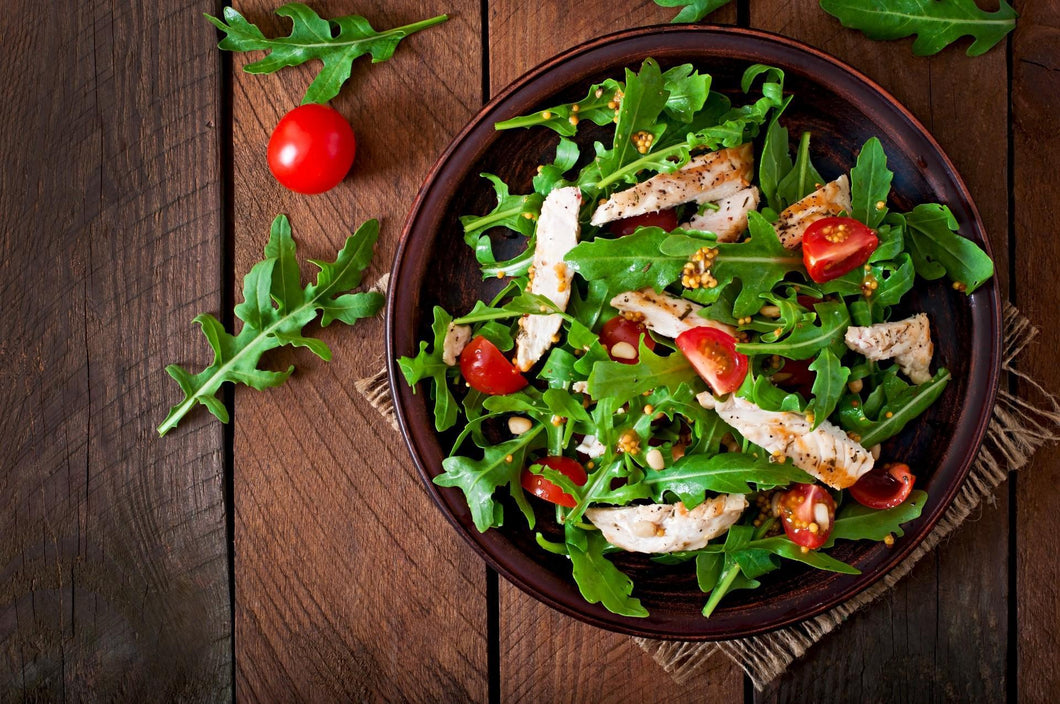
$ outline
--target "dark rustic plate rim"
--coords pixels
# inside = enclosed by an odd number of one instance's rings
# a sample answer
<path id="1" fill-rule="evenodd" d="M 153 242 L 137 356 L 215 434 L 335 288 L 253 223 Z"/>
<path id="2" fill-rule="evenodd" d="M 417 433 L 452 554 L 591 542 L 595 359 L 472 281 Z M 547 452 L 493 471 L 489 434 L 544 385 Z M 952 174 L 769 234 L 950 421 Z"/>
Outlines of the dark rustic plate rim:
<path id="1" fill-rule="evenodd" d="M 699 623 L 659 625 L 654 617 L 635 619 L 614 615 L 598 606 L 555 595 L 549 576 L 518 567 L 519 559 L 527 556 L 521 551 L 478 532 L 455 514 L 458 509 L 430 479 L 438 473 L 425 466 L 418 447 L 435 435 L 433 427 L 423 428 L 409 423 L 405 405 L 415 401 L 397 366 L 399 327 L 397 313 L 404 289 L 401 275 L 425 203 L 440 196 L 431 190 L 438 177 L 448 169 L 456 152 L 472 151 L 472 163 L 493 143 L 489 138 L 475 150 L 466 140 L 483 125 L 513 116 L 501 110 L 512 98 L 558 67 L 596 51 L 646 40 L 692 36 L 747 42 L 758 51 L 786 51 L 829 64 L 894 109 L 917 135 L 928 143 L 945 172 L 945 176 L 967 207 L 977 242 L 990 254 L 990 247 L 978 209 L 954 165 L 928 130 L 892 95 L 862 73 L 822 51 L 792 39 L 764 31 L 724 26 L 684 26 L 660 25 L 616 32 L 594 39 L 564 51 L 522 75 L 481 108 L 442 153 L 425 178 L 406 219 L 392 268 L 386 308 L 386 362 L 395 412 L 403 438 L 433 501 L 474 550 L 491 566 L 519 588 L 553 608 L 592 625 L 632 635 L 665 639 L 714 640 L 745 637 L 781 628 L 809 619 L 847 600 L 871 586 L 912 553 L 933 528 L 952 501 L 968 473 L 989 425 L 1000 373 L 1001 353 L 1000 296 L 994 278 L 968 298 L 976 333 L 987 330 L 976 338 L 972 351 L 971 376 L 979 381 L 985 372 L 986 382 L 970 387 L 967 395 L 983 407 L 970 429 L 959 423 L 967 440 L 962 448 L 948 448 L 960 453 L 959 465 L 941 496 L 933 493 L 911 539 L 905 540 L 871 571 L 851 580 L 816 603 L 804 603 L 796 614 L 790 606 L 757 622 L 744 618 L 736 627 L 719 628 L 713 619 L 702 619 Z M 807 602 L 806 595 L 795 601 Z"/>

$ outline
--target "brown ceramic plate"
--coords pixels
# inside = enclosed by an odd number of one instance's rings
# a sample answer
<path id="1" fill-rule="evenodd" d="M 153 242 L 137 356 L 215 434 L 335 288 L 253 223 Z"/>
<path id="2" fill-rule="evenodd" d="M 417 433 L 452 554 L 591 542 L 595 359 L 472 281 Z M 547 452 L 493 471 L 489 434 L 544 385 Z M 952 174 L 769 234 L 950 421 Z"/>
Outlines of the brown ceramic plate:
<path id="1" fill-rule="evenodd" d="M 872 584 L 908 554 L 936 523 L 966 474 L 984 434 L 993 403 L 1000 362 L 999 295 L 992 281 L 969 296 L 954 292 L 945 281 L 918 284 L 904 302 L 910 310 L 925 310 L 933 322 L 936 345 L 935 366 L 949 367 L 954 377 L 940 401 L 887 446 L 888 457 L 910 463 L 929 496 L 921 518 L 909 524 L 893 548 L 869 542 L 841 542 L 830 553 L 862 570 L 858 577 L 821 572 L 789 563 L 765 577 L 759 590 L 733 592 L 709 620 L 700 613 L 706 598 L 698 589 L 691 568 L 662 567 L 641 556 L 620 553 L 613 560 L 634 579 L 635 592 L 652 615 L 644 620 L 619 616 L 584 601 L 571 577 L 569 560 L 540 550 L 513 503 L 506 506 L 506 526 L 483 533 L 475 530 L 462 492 L 433 485 L 453 436 L 435 434 L 427 392 L 413 394 L 400 375 L 395 359 L 416 354 L 418 340 L 428 338 L 434 304 L 458 315 L 497 292 L 502 282 L 482 281 L 472 253 L 463 243 L 459 215 L 488 213 L 496 201 L 481 172 L 499 174 L 517 194 L 529 192 L 536 166 L 553 159 L 557 136 L 546 128 L 496 132 L 494 122 L 583 97 L 588 86 L 654 56 L 664 68 L 687 61 L 714 77 L 712 88 L 736 93 L 743 69 L 757 62 L 785 69 L 785 89 L 796 96 L 784 117 L 791 136 L 812 130 L 815 164 L 827 179 L 849 170 L 859 147 L 872 135 L 881 138 L 894 174 L 892 201 L 902 211 L 922 202 L 941 202 L 951 207 L 963 234 L 988 249 L 979 215 L 959 174 L 924 127 L 890 95 L 860 73 L 815 49 L 775 35 L 734 28 L 664 27 L 627 31 L 595 40 L 566 52 L 526 74 L 484 107 L 438 159 L 412 207 L 394 263 L 387 310 L 387 363 L 398 417 L 411 453 L 430 493 L 452 524 L 486 561 L 512 582 L 548 605 L 591 624 L 626 633 L 662 638 L 719 639 L 751 635 L 806 619 L 847 599 Z M 545 508 L 539 525 L 553 524 Z M 513 240 L 508 256 L 524 245 Z"/>

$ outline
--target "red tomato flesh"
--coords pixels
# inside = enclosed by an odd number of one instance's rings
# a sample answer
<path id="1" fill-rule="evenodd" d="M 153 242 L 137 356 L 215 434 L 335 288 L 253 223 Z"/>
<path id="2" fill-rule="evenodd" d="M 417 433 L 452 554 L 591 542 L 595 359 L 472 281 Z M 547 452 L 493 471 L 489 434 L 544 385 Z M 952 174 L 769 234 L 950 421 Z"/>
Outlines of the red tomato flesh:
<path id="1" fill-rule="evenodd" d="M 601 343 L 607 351 L 612 360 L 626 364 L 636 364 L 639 360 L 639 345 L 642 337 L 647 349 L 654 350 L 656 343 L 648 334 L 647 328 L 643 324 L 631 321 L 618 314 L 603 325 L 599 335 Z"/>
<path id="2" fill-rule="evenodd" d="M 872 229 L 856 220 L 844 217 L 828 217 L 815 221 L 805 231 L 802 242 L 804 263 L 812 280 L 821 283 L 837 278 L 864 264 L 879 245 L 878 237 Z"/>
<path id="3" fill-rule="evenodd" d="M 724 394 L 736 390 L 742 383 L 748 372 L 748 357 L 735 350 L 736 339 L 724 331 L 708 326 L 693 327 L 682 333 L 676 340 L 677 346 L 704 380 L 708 383 L 715 394 Z"/>
<path id="4" fill-rule="evenodd" d="M 353 130 L 340 113 L 329 106 L 317 104 L 306 104 L 293 109 L 282 118 L 273 131 L 268 144 L 267 153 L 269 168 L 277 180 L 290 190 L 304 194 L 319 194 L 331 189 L 344 178 L 354 161 L 356 146 Z"/>
<path id="5" fill-rule="evenodd" d="M 476 336 L 462 351 L 459 357 L 461 372 L 465 380 L 472 388 L 490 395 L 502 395 L 512 393 L 526 387 L 529 382 L 492 342 L 482 336 Z"/>
<path id="6" fill-rule="evenodd" d="M 795 484 L 792 488 L 780 495 L 778 505 L 782 524 L 786 534 L 794 543 L 809 549 L 816 549 L 826 542 L 834 526 L 835 503 L 830 494 L 822 487 L 812 484 Z"/>
<path id="7" fill-rule="evenodd" d="M 671 231 L 679 225 L 675 209 L 665 209 L 614 221 L 608 224 L 608 230 L 616 236 L 625 236 L 631 234 L 641 227 L 658 227 L 666 231 Z"/>
<path id="8" fill-rule="evenodd" d="M 531 472 L 529 468 L 523 468 L 519 482 L 525 490 L 540 498 L 565 507 L 572 508 L 576 506 L 576 499 L 551 481 L 542 475 Z M 534 464 L 542 465 L 561 473 L 567 477 L 578 486 L 584 485 L 587 480 L 587 474 L 581 465 L 576 461 L 570 458 L 561 456 L 551 456 L 535 460 Z"/>
<path id="9" fill-rule="evenodd" d="M 794 360 L 784 359 L 782 368 L 771 377 L 778 387 L 799 393 L 808 398 L 813 395 L 812 390 L 813 384 L 816 378 L 816 373 L 808 368 L 813 363 L 814 357 L 803 360 Z"/>
<path id="10" fill-rule="evenodd" d="M 876 466 L 866 474 L 862 475 L 854 485 L 849 488 L 851 496 L 859 503 L 867 507 L 877 509 L 886 509 L 898 506 L 909 496 L 915 482 L 915 477 L 905 463 L 890 463 L 880 466 Z"/>

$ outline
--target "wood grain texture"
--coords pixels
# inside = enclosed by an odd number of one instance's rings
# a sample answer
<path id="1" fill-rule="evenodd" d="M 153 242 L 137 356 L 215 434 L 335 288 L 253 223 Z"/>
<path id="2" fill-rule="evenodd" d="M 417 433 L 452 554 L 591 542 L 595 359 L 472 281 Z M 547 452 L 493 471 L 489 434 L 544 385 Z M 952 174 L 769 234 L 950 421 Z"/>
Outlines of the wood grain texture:
<path id="1" fill-rule="evenodd" d="M 997 501 L 918 567 L 894 590 L 814 648 L 769 690 L 755 698 L 759 701 L 1000 701 L 1006 696 L 1008 612 L 1008 496 L 1002 488 Z M 967 57 L 960 48 L 951 48 L 932 58 L 913 57 L 909 41 L 880 43 L 845 29 L 812 3 L 772 2 L 751 2 L 751 26 L 785 34 L 827 51 L 867 74 L 907 106 L 938 140 L 964 178 L 980 210 L 991 241 L 1003 298 L 1007 289 L 1008 246 L 1006 53 L 1003 46 L 980 58 Z M 969 108 L 969 96 L 974 96 L 974 109 Z"/>
<path id="2" fill-rule="evenodd" d="M 589 701 L 598 702 L 659 701 L 662 692 L 673 691 L 673 680 L 630 638 L 585 625 L 548 608 L 500 578 L 499 590 L 500 660 L 501 699 L 506 702 L 553 701 Z M 669 22 L 677 11 L 645 1 L 619 5 L 612 3 L 525 3 L 512 0 L 491 0 L 488 8 L 490 87 L 494 93 L 539 63 L 576 44 L 619 29 Z M 743 674 L 735 665 L 723 658 L 700 670 L 686 688 L 695 692 L 697 701 L 734 701 L 742 698 Z M 736 23 L 735 4 L 711 16 L 716 23 Z"/>
<path id="3" fill-rule="evenodd" d="M 280 352 L 268 359 L 278 369 L 294 362 L 298 370 L 284 387 L 261 393 L 240 389 L 235 396 L 234 461 L 237 695 L 241 700 L 484 701 L 487 695 L 485 568 L 446 523 L 425 492 L 399 436 L 353 385 L 382 368 L 382 319 L 360 321 L 354 330 L 337 323 L 318 333 L 335 354 L 327 365 L 309 354 Z M 331 258 L 356 225 L 373 216 L 381 220 L 382 236 L 365 280 L 369 284 L 388 271 L 406 211 L 434 159 L 481 103 L 480 4 L 467 0 L 431 6 L 410 1 L 314 3 L 316 11 L 329 16 L 359 13 L 380 30 L 448 11 L 451 20 L 403 40 L 391 60 L 373 66 L 366 57 L 356 61 L 350 81 L 332 105 L 350 120 L 358 139 L 358 156 L 348 179 L 324 196 L 304 196 L 285 191 L 268 173 L 264 154 L 270 131 L 283 114 L 299 103 L 319 63 L 265 76 L 245 75 L 240 67 L 260 56 L 235 56 L 233 82 L 235 269 L 240 278 L 260 256 L 274 215 L 288 213 L 302 258 Z M 270 36 L 288 33 L 289 25 L 270 14 L 276 3 L 264 0 L 235 4 Z"/>
<path id="4" fill-rule="evenodd" d="M 201 311 L 219 312 L 222 280 L 220 268 L 219 65 L 200 15 L 214 3 L 176 0 L 162 4 L 130 2 L 8 3 L 0 20 L 0 68 L 8 79 L 0 109 L 0 205 L 8 223 L 0 235 L 0 328 L 0 642 L 0 701 L 219 701 L 231 697 L 231 641 L 223 493 L 222 434 L 219 425 L 199 414 L 170 436 L 159 440 L 154 429 L 180 392 L 163 370 L 167 363 L 201 364 L 206 348 L 190 320 Z"/>
<path id="5" fill-rule="evenodd" d="M 1021 15 L 1012 43 L 1012 109 L 1015 254 L 1013 287 L 1015 302 L 1044 332 L 1030 348 L 1021 369 L 1052 391 L 1060 390 L 1060 370 L 1056 364 L 1057 328 L 1060 321 L 1055 299 L 1060 243 L 1055 234 L 1056 193 L 1060 192 L 1060 173 L 1057 168 L 1060 151 L 1060 8 L 1056 3 L 1024 2 L 1016 6 Z M 1053 446 L 1040 450 L 1030 465 L 1016 479 L 1016 505 L 1017 689 L 1019 701 L 1050 701 L 1060 690 L 1060 638 L 1055 624 L 1060 623 L 1060 566 L 1055 550 L 1056 496 L 1060 473 L 1060 455 Z M 1027 392 L 1027 384 L 1020 382 L 1020 389 Z"/>

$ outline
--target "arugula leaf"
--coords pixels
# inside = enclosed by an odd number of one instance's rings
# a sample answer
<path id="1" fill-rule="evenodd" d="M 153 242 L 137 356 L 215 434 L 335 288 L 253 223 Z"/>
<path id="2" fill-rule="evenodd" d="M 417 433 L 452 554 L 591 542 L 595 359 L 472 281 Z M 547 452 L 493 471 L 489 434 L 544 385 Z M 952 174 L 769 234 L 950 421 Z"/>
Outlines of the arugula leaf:
<path id="1" fill-rule="evenodd" d="M 1017 14 L 1006 0 L 1000 0 L 998 11 L 990 12 L 979 9 L 973 0 L 820 0 L 820 8 L 838 19 L 846 27 L 863 31 L 870 39 L 881 40 L 897 39 L 917 35 L 912 47 L 914 54 L 921 56 L 935 54 L 961 37 L 970 35 L 975 39 L 966 52 L 970 56 L 980 56 L 998 43 L 1014 28 Z"/>
<path id="2" fill-rule="evenodd" d="M 253 266 L 243 280 L 244 302 L 235 307 L 235 314 L 245 323 L 237 336 L 229 335 L 218 320 L 208 313 L 195 317 L 214 353 L 214 362 L 194 376 L 178 365 L 168 365 L 166 370 L 177 382 L 186 397 L 173 407 L 157 429 L 161 436 L 173 429 L 196 404 L 202 404 L 223 423 L 228 421 L 227 411 L 216 395 L 224 382 L 241 383 L 258 390 L 281 385 L 293 371 L 293 365 L 281 373 L 258 369 L 262 355 L 269 350 L 285 345 L 308 348 L 323 359 L 329 360 L 332 353 L 322 341 L 304 335 L 302 328 L 322 312 L 322 327 L 335 320 L 350 324 L 361 318 L 374 315 L 384 302 L 382 296 L 375 292 L 350 294 L 345 292 L 359 285 L 364 270 L 369 264 L 378 235 L 378 221 L 369 220 L 347 239 L 334 262 L 312 261 L 320 269 L 316 282 L 302 287 L 295 257 L 295 246 L 287 216 L 279 215 L 273 221 L 264 259 Z"/>
<path id="3" fill-rule="evenodd" d="M 788 463 L 780 464 L 745 453 L 723 453 L 710 457 L 700 454 L 683 456 L 671 466 L 661 471 L 649 469 L 645 474 L 645 483 L 650 486 L 655 501 L 663 502 L 667 492 L 671 492 L 680 498 L 687 508 L 692 509 L 704 501 L 706 492 L 743 494 L 770 489 L 794 482 L 810 483 L 814 481 L 810 475 Z"/>
<path id="4" fill-rule="evenodd" d="M 241 51 L 265 50 L 269 52 L 265 58 L 246 65 L 243 71 L 253 74 L 268 74 L 288 66 L 296 66 L 315 59 L 324 64 L 305 94 L 302 103 L 326 103 L 337 96 L 342 86 L 350 76 L 353 61 L 366 53 L 372 55 L 372 63 L 378 63 L 391 58 L 399 42 L 408 35 L 446 21 L 446 14 L 377 33 L 363 16 L 351 15 L 330 20 L 322 18 L 303 3 L 289 3 L 278 8 L 275 14 L 292 19 L 292 31 L 288 37 L 266 38 L 260 29 L 231 7 L 225 7 L 222 20 L 206 13 L 205 18 L 226 35 L 218 45 L 222 50 Z"/>
<path id="5" fill-rule="evenodd" d="M 848 395 L 842 399 L 837 410 L 839 423 L 844 430 L 859 434 L 858 442 L 867 448 L 897 435 L 907 423 L 924 412 L 941 394 L 952 376 L 946 369 L 939 369 L 931 380 L 919 385 L 910 385 L 898 378 L 896 370 L 890 370 L 884 380 L 874 392 L 877 396 L 863 403 L 858 395 Z"/>
<path id="6" fill-rule="evenodd" d="M 709 14 L 731 2 L 731 0 L 654 0 L 659 7 L 681 7 L 680 12 L 672 19 L 670 23 L 692 23 L 699 22 Z"/>
<path id="7" fill-rule="evenodd" d="M 737 343 L 736 350 L 745 354 L 774 354 L 793 360 L 807 359 L 815 355 L 823 349 L 831 348 L 838 357 L 846 347 L 842 340 L 850 323 L 850 317 L 846 306 L 842 300 L 820 302 L 815 304 L 817 324 L 798 323 L 792 333 L 778 342 L 766 343 Z"/>
<path id="8" fill-rule="evenodd" d="M 836 540 L 860 540 L 864 539 L 882 541 L 887 535 L 892 534 L 897 537 L 904 535 L 901 525 L 919 517 L 928 496 L 926 492 L 914 489 L 902 504 L 890 509 L 872 509 L 853 502 L 848 503 L 838 513 L 828 542 L 824 547 L 831 547 Z"/>
<path id="9" fill-rule="evenodd" d="M 443 487 L 458 487 L 464 492 L 476 528 L 481 532 L 502 525 L 503 519 L 502 505 L 493 500 L 493 494 L 499 486 L 507 484 L 518 477 L 523 465 L 526 452 L 531 449 L 542 428 L 538 425 L 512 440 L 484 448 L 484 456 L 480 461 L 461 456 L 450 456 L 442 461 L 443 473 L 434 478 L 434 483 Z"/>
<path id="10" fill-rule="evenodd" d="M 807 411 L 812 411 L 814 419 L 811 429 L 815 429 L 830 416 L 844 393 L 850 373 L 850 369 L 842 365 L 839 357 L 830 349 L 826 347 L 818 355 L 808 368 L 816 374 L 812 389 L 813 397 Z"/>
<path id="11" fill-rule="evenodd" d="M 407 383 L 415 389 L 415 384 L 425 379 L 431 379 L 433 384 L 435 429 L 443 431 L 453 426 L 457 420 L 458 406 L 446 380 L 447 374 L 452 368 L 442 360 L 444 341 L 452 318 L 443 308 L 436 306 L 433 310 L 433 345 L 429 353 L 427 341 L 420 341 L 418 354 L 414 358 L 402 357 L 398 358 L 398 364 Z"/>
<path id="12" fill-rule="evenodd" d="M 610 78 L 591 86 L 585 98 L 577 102 L 557 105 L 526 115 L 512 118 L 495 123 L 495 130 L 503 130 L 536 126 L 545 126 L 565 137 L 574 136 L 577 132 L 577 124 L 583 120 L 589 120 L 601 127 L 612 122 L 616 112 L 614 104 L 616 94 L 624 89 L 624 83 Z"/>
<path id="13" fill-rule="evenodd" d="M 800 200 L 814 191 L 825 181 L 813 166 L 809 154 L 809 149 L 811 134 L 805 131 L 801 136 L 793 168 L 787 174 L 777 185 L 776 189 L 778 201 L 785 207 Z"/>
<path id="14" fill-rule="evenodd" d="M 590 603 L 600 603 L 611 612 L 630 617 L 648 617 L 648 612 L 637 598 L 632 597 L 633 584 L 631 579 L 603 556 L 608 543 L 598 531 L 584 531 L 569 523 L 565 527 L 567 549 L 572 565 L 573 576 L 583 597 Z"/>
<path id="15" fill-rule="evenodd" d="M 637 229 L 632 235 L 610 239 L 601 237 L 578 244 L 566 254 L 565 260 L 571 268 L 589 281 L 605 280 L 609 295 L 649 287 L 659 291 L 680 278 L 683 267 L 688 260 L 688 255 L 671 255 L 660 251 L 663 244 L 671 235 L 657 226 Z"/>
<path id="16" fill-rule="evenodd" d="M 893 174 L 887 167 L 887 159 L 879 139 L 873 136 L 863 146 L 858 156 L 856 166 L 850 171 L 850 184 L 852 217 L 875 229 L 883 220 L 887 212 L 886 206 Z"/>
<path id="17" fill-rule="evenodd" d="M 532 261 L 535 242 L 534 233 L 544 196 L 537 192 L 526 195 L 512 195 L 506 183 L 496 175 L 484 173 L 479 174 L 492 183 L 498 203 L 490 213 L 480 216 L 465 215 L 460 218 L 464 231 L 464 242 L 474 250 L 476 259 L 482 267 L 484 279 L 496 278 L 498 273 L 508 276 L 521 276 L 526 273 Z M 495 227 L 505 227 L 528 238 L 526 250 L 507 262 L 498 262 L 494 254 L 492 241 L 486 232 Z"/>
<path id="18" fill-rule="evenodd" d="M 790 560 L 801 562 L 817 569 L 853 575 L 860 574 L 860 570 L 817 550 L 803 552 L 801 547 L 785 537 L 775 537 L 755 541 L 750 544 L 757 548 Z"/>
<path id="19" fill-rule="evenodd" d="M 631 365 L 618 362 L 606 361 L 596 362 L 588 379 L 588 393 L 595 399 L 616 399 L 619 405 L 640 394 L 662 386 L 676 388 L 683 383 L 693 383 L 698 375 L 683 354 L 674 354 L 664 357 L 656 354 L 645 346 L 642 338 L 640 343 L 639 360 L 636 364 Z"/>
<path id="20" fill-rule="evenodd" d="M 775 113 L 767 130 L 759 163 L 759 188 L 771 208 L 779 212 L 787 205 L 781 202 L 777 192 L 778 185 L 794 167 L 789 151 L 789 131 L 780 125 L 779 119 L 794 97 L 790 95 Z"/>
<path id="21" fill-rule="evenodd" d="M 631 138 L 638 133 L 650 133 L 653 139 L 658 139 L 666 129 L 667 123 L 658 119 L 669 97 L 659 65 L 653 58 L 647 58 L 637 74 L 626 68 L 625 89 L 618 112 L 612 149 L 600 155 L 597 160 L 601 173 L 613 173 L 637 157 L 638 149 Z"/>
<path id="22" fill-rule="evenodd" d="M 994 269 L 992 260 L 978 245 L 958 233 L 958 223 L 948 207 L 938 204 L 921 204 L 903 216 L 907 227 L 906 244 L 911 255 L 918 274 L 929 280 L 940 278 L 944 273 L 968 295 L 992 277 Z"/>
<path id="23" fill-rule="evenodd" d="M 696 113 L 703 109 L 708 97 L 712 79 L 709 74 L 701 74 L 690 64 L 682 64 L 669 69 L 663 73 L 664 88 L 668 95 L 663 109 L 667 116 L 677 121 L 685 123 L 691 123 Z"/>

